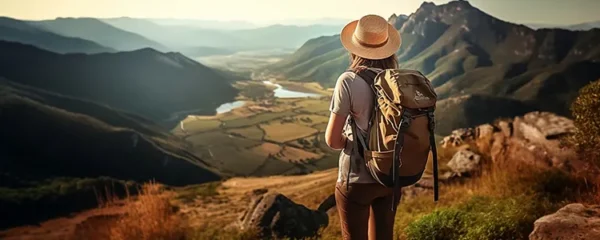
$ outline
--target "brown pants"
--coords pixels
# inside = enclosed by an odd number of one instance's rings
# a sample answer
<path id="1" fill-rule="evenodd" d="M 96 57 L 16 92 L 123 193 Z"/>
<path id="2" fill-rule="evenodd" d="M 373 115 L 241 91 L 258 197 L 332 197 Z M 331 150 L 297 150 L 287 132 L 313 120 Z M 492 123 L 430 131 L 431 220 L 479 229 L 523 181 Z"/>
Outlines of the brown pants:
<path id="1" fill-rule="evenodd" d="M 395 211 L 392 211 L 392 205 L 397 206 L 401 195 L 400 190 L 396 196 L 396 201 L 392 203 L 392 198 L 393 189 L 385 187 L 377 183 L 367 184 L 351 183 L 347 190 L 345 182 L 337 182 L 335 191 L 336 205 L 339 214 L 343 239 L 348 240 L 392 240 L 393 234 L 395 215 Z"/>

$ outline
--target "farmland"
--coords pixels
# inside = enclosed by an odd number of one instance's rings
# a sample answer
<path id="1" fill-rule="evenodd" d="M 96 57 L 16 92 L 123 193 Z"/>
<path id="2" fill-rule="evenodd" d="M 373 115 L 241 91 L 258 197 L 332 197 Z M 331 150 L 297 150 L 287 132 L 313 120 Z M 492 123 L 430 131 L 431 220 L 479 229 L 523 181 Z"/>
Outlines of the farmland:
<path id="1" fill-rule="evenodd" d="M 302 174 L 337 166 L 337 152 L 330 150 L 324 142 L 323 137 L 328 115 L 329 97 L 320 98 L 271 99 L 254 101 L 247 98 L 244 106 L 215 116 L 189 116 L 180 123 L 172 132 L 186 140 L 190 145 L 193 153 L 225 172 L 240 176 L 262 176 L 284 174 Z"/>

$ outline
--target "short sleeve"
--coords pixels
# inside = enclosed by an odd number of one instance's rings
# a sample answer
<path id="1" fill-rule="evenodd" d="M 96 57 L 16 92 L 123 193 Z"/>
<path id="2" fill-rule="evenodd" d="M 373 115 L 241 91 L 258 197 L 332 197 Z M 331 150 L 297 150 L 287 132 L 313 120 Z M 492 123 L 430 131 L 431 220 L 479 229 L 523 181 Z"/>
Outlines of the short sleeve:
<path id="1" fill-rule="evenodd" d="M 351 107 L 350 84 L 352 80 L 352 75 L 347 72 L 342 74 L 341 74 L 336 83 L 333 93 L 330 106 L 330 111 L 336 114 L 346 116 L 350 114 Z"/>

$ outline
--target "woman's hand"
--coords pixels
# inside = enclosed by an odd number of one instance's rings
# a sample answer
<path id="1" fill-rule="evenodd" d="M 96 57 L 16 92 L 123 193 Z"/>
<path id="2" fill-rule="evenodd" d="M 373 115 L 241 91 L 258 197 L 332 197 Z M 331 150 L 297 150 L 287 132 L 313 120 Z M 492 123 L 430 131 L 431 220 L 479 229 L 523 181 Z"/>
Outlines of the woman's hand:
<path id="1" fill-rule="evenodd" d="M 345 147 L 347 138 L 342 133 L 346 122 L 347 116 L 339 115 L 332 112 L 329 120 L 325 134 L 325 139 L 328 146 L 333 149 L 339 150 Z"/>

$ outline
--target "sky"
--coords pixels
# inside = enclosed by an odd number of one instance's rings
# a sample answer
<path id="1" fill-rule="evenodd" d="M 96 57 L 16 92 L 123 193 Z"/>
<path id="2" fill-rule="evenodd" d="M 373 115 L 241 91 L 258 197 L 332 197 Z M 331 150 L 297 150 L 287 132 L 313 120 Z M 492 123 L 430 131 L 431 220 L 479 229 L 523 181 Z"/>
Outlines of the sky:
<path id="1" fill-rule="evenodd" d="M 0 16 L 31 20 L 50 19 L 58 17 L 94 17 L 101 18 L 114 17 L 167 18 L 194 19 L 228 21 L 239 20 L 251 22 L 256 24 L 267 23 L 274 23 L 286 19 L 318 19 L 322 18 L 357 19 L 366 14 L 377 14 L 387 18 L 393 13 L 402 14 L 409 14 L 415 11 L 421 4 L 423 0 L 0 0 Z M 600 20 L 600 0 L 469 0 L 471 4 L 490 14 L 503 20 L 519 23 L 538 23 L 545 24 L 566 25 Z M 437 4 L 443 4 L 449 0 L 432 0 Z"/>

